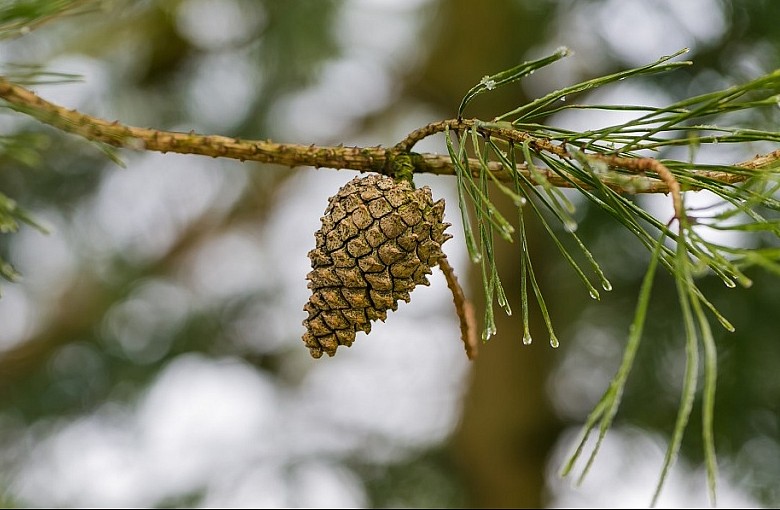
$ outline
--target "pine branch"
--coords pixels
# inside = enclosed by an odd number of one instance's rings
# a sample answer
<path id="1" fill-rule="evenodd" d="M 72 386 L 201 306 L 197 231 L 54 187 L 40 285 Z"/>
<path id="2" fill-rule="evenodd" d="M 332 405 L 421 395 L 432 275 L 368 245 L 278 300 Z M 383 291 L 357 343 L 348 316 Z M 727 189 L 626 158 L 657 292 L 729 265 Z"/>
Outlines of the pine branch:
<path id="1" fill-rule="evenodd" d="M 394 176 L 397 170 L 398 156 L 408 156 L 413 145 L 422 139 L 448 129 L 459 132 L 474 128 L 483 135 L 521 142 L 528 142 L 535 148 L 570 160 L 573 156 L 564 144 L 557 144 L 548 139 L 533 136 L 503 123 L 487 123 L 475 119 L 467 120 L 451 119 L 430 124 L 409 134 L 404 140 L 392 148 L 303 145 L 272 142 L 268 140 L 244 140 L 224 136 L 166 131 L 130 126 L 97 118 L 44 100 L 29 89 L 0 77 L 0 96 L 12 108 L 63 131 L 77 135 L 91 141 L 115 147 L 171 153 L 192 154 L 274 164 L 290 167 L 306 166 L 356 170 L 362 172 L 372 172 Z M 427 173 L 439 175 L 456 175 L 455 167 L 449 156 L 427 153 L 411 153 L 410 161 L 414 173 Z M 533 173 L 526 163 L 518 163 L 515 170 L 535 185 L 542 178 L 555 187 L 589 186 L 573 177 L 567 178 L 549 169 L 537 167 Z M 731 184 L 747 180 L 750 174 L 707 170 L 693 171 L 694 177 L 726 184 Z M 779 150 L 735 165 L 751 172 L 775 164 L 780 158 Z M 670 193 L 669 179 L 650 179 L 640 191 L 644 193 Z M 509 183 L 513 178 L 500 162 L 490 161 L 487 166 L 500 182 Z M 617 191 L 628 191 L 623 184 L 607 174 L 602 180 L 605 185 Z M 636 170 L 636 162 L 629 163 L 628 158 L 618 159 L 612 158 L 609 163 L 627 170 Z M 478 176 L 484 164 L 475 158 L 468 158 L 468 167 L 474 176 Z"/>
<path id="2" fill-rule="evenodd" d="M 62 0 L 58 1 L 44 0 L 34 0 L 25 2 L 2 2 L 6 5 L 0 6 L 0 38 L 15 38 L 26 34 L 42 25 L 66 16 L 82 14 L 99 8 L 103 0 Z"/>
<path id="3" fill-rule="evenodd" d="M 522 342 L 529 343 L 527 286 L 531 287 L 550 335 L 550 344 L 557 348 L 558 342 L 526 245 L 524 208 L 536 216 L 593 298 L 600 299 L 595 286 L 547 222 L 550 214 L 560 221 L 605 291 L 613 288 L 591 253 L 575 233 L 574 206 L 559 188 L 573 188 L 635 235 L 653 254 L 640 295 L 624 361 L 603 398 L 586 422 L 582 441 L 565 468 L 568 473 L 581 453 L 585 440 L 598 424 L 600 438 L 582 474 L 586 474 L 614 417 L 641 338 L 656 266 L 661 265 L 675 277 L 686 333 L 687 368 L 678 417 L 657 488 L 656 497 L 677 454 L 697 390 L 698 345 L 704 345 L 705 392 L 703 422 L 707 471 L 714 502 L 717 467 L 712 430 L 716 369 L 715 346 L 705 308 L 730 331 L 732 327 L 698 289 L 693 278 L 707 267 L 728 286 L 751 285 L 742 269 L 754 263 L 780 273 L 780 251 L 722 246 L 700 236 L 694 225 L 722 230 L 780 233 L 777 220 L 764 215 L 780 212 L 780 203 L 773 196 L 779 188 L 780 149 L 734 165 L 702 165 L 689 161 L 664 160 L 644 155 L 665 147 L 684 146 L 694 151 L 702 143 L 780 142 L 780 132 L 720 127 L 703 123 L 729 113 L 776 106 L 780 97 L 780 69 L 736 87 L 688 98 L 663 108 L 605 105 L 579 105 L 561 101 L 572 95 L 628 78 L 672 70 L 691 63 L 669 61 L 684 51 L 660 59 L 648 65 L 588 80 L 556 91 L 495 117 L 491 122 L 463 118 L 462 113 L 474 97 L 516 81 L 569 54 L 564 48 L 554 54 L 484 78 L 463 97 L 456 119 L 437 121 L 412 132 L 392 148 L 303 145 L 157 130 L 111 122 L 51 103 L 18 83 L 0 77 L 0 96 L 9 107 L 65 132 L 75 134 L 101 146 L 220 157 L 293 167 L 304 166 L 350 169 L 404 178 L 416 172 L 456 176 L 465 239 L 472 261 L 480 264 L 486 300 L 483 341 L 495 333 L 493 302 L 511 313 L 494 261 L 494 233 L 510 241 L 516 231 L 492 203 L 489 193 L 496 189 L 513 200 L 517 208 L 521 252 L 521 297 L 525 330 Z M 541 117 L 572 108 L 635 111 L 639 116 L 625 123 L 589 131 L 575 132 L 539 124 Z M 477 355 L 474 312 L 445 257 L 439 262 L 452 292 L 468 357 Z M 668 222 L 659 220 L 624 195 L 639 193 L 669 193 L 675 214 Z M 683 191 L 709 190 L 730 207 L 726 212 L 709 214 L 685 209 Z M 417 142 L 443 132 L 449 154 L 412 153 Z M 18 350 L 10 361 L 35 357 Z M 747 223 L 728 222 L 735 217 L 745 218 Z M 15 228 L 17 217 L 5 223 Z"/>

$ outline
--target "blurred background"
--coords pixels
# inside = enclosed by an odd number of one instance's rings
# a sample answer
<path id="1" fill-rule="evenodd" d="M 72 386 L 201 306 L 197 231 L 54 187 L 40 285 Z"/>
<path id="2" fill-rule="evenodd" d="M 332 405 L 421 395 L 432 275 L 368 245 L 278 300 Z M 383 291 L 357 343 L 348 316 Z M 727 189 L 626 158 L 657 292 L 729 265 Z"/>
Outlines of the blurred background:
<path id="1" fill-rule="evenodd" d="M 27 136 L 29 153 L 21 160 L 0 146 L 0 189 L 52 229 L 48 236 L 29 228 L 0 237 L 0 255 L 23 273 L 23 282 L 3 284 L 0 302 L 0 505 L 34 507 L 122 506 L 135 507 L 496 507 L 646 506 L 650 502 L 679 403 L 684 361 L 684 341 L 672 279 L 659 275 L 646 334 L 615 422 L 589 476 L 579 488 L 558 474 L 586 416 L 606 388 L 620 360 L 648 255 L 639 243 L 602 213 L 578 201 L 579 230 L 616 288 L 593 302 L 543 233 L 532 228 L 532 255 L 562 346 L 550 349 L 540 316 L 530 318 L 535 343 L 524 347 L 519 317 L 499 317 L 498 331 L 472 363 L 464 355 L 451 296 L 440 273 L 373 331 L 333 358 L 313 360 L 301 341 L 309 251 L 329 196 L 355 175 L 350 171 L 295 169 L 199 157 L 120 151 L 127 168 L 119 168 L 94 146 L 5 109 L 0 116 L 0 137 Z M 295 0 L 116 0 L 86 14 L 52 21 L 25 35 L 0 41 L 0 65 L 41 64 L 46 70 L 79 74 L 81 82 L 34 86 L 39 95 L 70 108 L 139 126 L 308 144 L 392 145 L 426 122 L 453 117 L 464 93 L 484 76 L 568 46 L 576 54 L 522 82 L 476 99 L 467 115 L 489 119 L 543 93 L 587 78 L 647 63 L 688 46 L 694 67 L 593 92 L 578 102 L 658 105 L 744 81 L 775 69 L 780 55 L 780 3 L 771 1 L 511 0 Z M 780 506 L 780 315 L 780 288 L 772 274 L 753 270 L 753 289 L 729 289 L 707 278 L 701 288 L 736 326 L 736 334 L 714 329 L 720 358 L 715 427 L 720 466 L 719 504 L 727 506 Z M 659 505 L 707 506 L 702 459 L 699 401 Z M 481 311 L 482 287 L 463 245 L 453 178 L 420 175 L 415 180 L 446 200 L 453 238 L 444 248 Z M 497 244 L 504 283 L 519 313 L 519 259 L 517 244 Z M 733 163 L 776 148 L 756 145 L 704 151 L 702 161 Z M 585 130 L 617 119 L 589 113 L 548 118 L 551 124 Z M 638 197 L 652 210 L 668 215 L 668 197 Z M 415 148 L 421 152 L 446 152 L 442 138 L 429 138 Z M 767 119 L 759 116 L 740 120 L 756 127 Z"/>

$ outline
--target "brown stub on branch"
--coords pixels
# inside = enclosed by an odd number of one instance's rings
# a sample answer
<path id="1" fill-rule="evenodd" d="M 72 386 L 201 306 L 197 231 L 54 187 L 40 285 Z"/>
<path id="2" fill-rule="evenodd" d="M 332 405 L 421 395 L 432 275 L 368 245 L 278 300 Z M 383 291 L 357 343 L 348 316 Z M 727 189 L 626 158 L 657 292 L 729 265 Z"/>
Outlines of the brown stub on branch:
<path id="1" fill-rule="evenodd" d="M 307 276 L 312 294 L 303 309 L 309 314 L 303 323 L 307 330 L 302 339 L 314 357 L 319 358 L 323 352 L 333 357 L 339 345 L 351 346 L 358 331 L 370 332 L 372 320 L 385 320 L 389 309 L 395 311 L 399 300 L 410 302 L 410 292 L 419 284 L 430 285 L 426 277 L 444 256 L 441 245 L 452 236 L 443 232 L 450 225 L 443 222 L 444 200 L 433 201 L 430 189 L 426 187 L 414 190 L 411 183 L 380 175 L 354 178 L 331 197 L 322 220 L 322 228 L 315 233 L 316 248 L 308 253 L 313 269 Z"/>

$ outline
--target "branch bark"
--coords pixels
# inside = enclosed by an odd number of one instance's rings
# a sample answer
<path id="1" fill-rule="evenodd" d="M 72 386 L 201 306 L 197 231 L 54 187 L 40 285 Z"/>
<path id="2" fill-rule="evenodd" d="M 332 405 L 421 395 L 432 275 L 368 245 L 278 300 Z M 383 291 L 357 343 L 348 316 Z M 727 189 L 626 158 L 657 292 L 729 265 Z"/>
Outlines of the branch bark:
<path id="1" fill-rule="evenodd" d="M 450 156 L 430 153 L 409 153 L 414 144 L 424 138 L 448 129 L 459 131 L 476 128 L 482 133 L 518 142 L 528 141 L 536 148 L 564 158 L 572 157 L 564 146 L 517 130 L 492 125 L 473 119 L 453 119 L 432 123 L 411 133 L 393 148 L 303 145 L 274 142 L 270 140 L 244 140 L 224 136 L 166 131 L 130 126 L 97 118 L 44 100 L 29 89 L 0 77 L 0 96 L 13 109 L 63 131 L 77 135 L 91 141 L 115 147 L 169 153 L 192 154 L 274 164 L 290 167 L 306 166 L 356 170 L 394 176 L 396 171 L 396 157 L 403 155 L 405 162 L 411 160 L 414 173 L 427 173 L 439 175 L 456 175 Z M 724 183 L 738 183 L 749 178 L 743 173 L 701 170 L 696 172 L 696 176 Z M 780 158 L 780 150 L 734 165 L 745 170 L 759 170 L 776 163 Z M 641 193 L 679 193 L 669 179 L 651 179 Z M 539 172 L 554 186 L 571 187 L 571 182 L 550 169 L 538 168 Z M 488 162 L 489 169 L 502 181 L 511 182 L 511 177 L 497 161 Z M 525 163 L 517 164 L 517 170 L 532 182 L 536 181 Z M 476 177 L 481 170 L 481 164 L 477 159 L 469 158 L 469 167 Z M 625 191 L 619 182 L 612 182 L 607 175 L 603 183 L 615 189 Z M 620 166 L 628 170 L 637 170 L 637 164 Z M 612 163 L 618 163 L 629 158 L 612 158 Z"/>

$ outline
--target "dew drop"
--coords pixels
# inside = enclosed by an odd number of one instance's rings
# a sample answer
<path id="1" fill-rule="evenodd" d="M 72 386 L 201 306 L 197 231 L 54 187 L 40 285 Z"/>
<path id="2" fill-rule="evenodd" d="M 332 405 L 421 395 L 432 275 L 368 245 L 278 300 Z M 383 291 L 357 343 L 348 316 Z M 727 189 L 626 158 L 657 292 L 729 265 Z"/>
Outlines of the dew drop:
<path id="1" fill-rule="evenodd" d="M 513 199 L 513 201 L 514 205 L 520 207 L 525 205 L 527 201 L 524 197 L 517 197 Z"/>
<path id="2" fill-rule="evenodd" d="M 525 333 L 522 339 L 524 345 L 530 345 L 532 342 L 533 341 L 531 336 L 527 333 Z"/>
<path id="3" fill-rule="evenodd" d="M 496 329 L 494 325 L 490 327 L 486 327 L 482 334 L 482 339 L 483 341 L 487 341 L 496 333 Z"/>
<path id="4" fill-rule="evenodd" d="M 561 96 L 560 101 L 565 102 L 566 100 L 566 96 L 564 95 L 565 96 Z"/>
<path id="5" fill-rule="evenodd" d="M 550 344 L 552 348 L 558 348 L 559 346 L 558 338 L 553 335 L 551 335 L 550 340 Z"/>
<path id="6" fill-rule="evenodd" d="M 729 332 L 734 332 L 735 328 L 729 321 L 724 318 L 718 316 L 718 320 L 725 329 Z"/>
<path id="7" fill-rule="evenodd" d="M 592 170 L 594 174 L 598 175 L 605 174 L 609 173 L 609 167 L 607 163 L 603 161 L 597 160 L 592 160 L 594 161 L 589 161 L 589 165 Z"/>
<path id="8" fill-rule="evenodd" d="M 736 287 L 736 283 L 730 278 L 725 278 L 724 276 L 723 281 L 726 287 L 730 288 L 734 288 Z"/>
<path id="9" fill-rule="evenodd" d="M 608 292 L 612 290 L 613 289 L 612 285 L 610 281 L 606 279 L 603 279 L 601 283 L 604 290 Z"/>
<path id="10" fill-rule="evenodd" d="M 566 232 L 573 233 L 577 230 L 578 226 L 577 222 L 571 219 L 566 219 L 563 224 L 563 227 Z"/>
<path id="11" fill-rule="evenodd" d="M 597 290 L 593 288 L 592 287 L 589 291 L 589 295 L 592 299 L 596 300 L 600 300 L 600 296 Z"/>
<path id="12" fill-rule="evenodd" d="M 495 80 L 491 79 L 489 75 L 484 75 L 480 81 L 480 84 L 484 86 L 489 90 L 493 90 L 496 86 L 497 85 Z"/>

